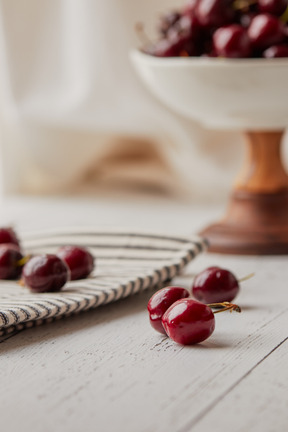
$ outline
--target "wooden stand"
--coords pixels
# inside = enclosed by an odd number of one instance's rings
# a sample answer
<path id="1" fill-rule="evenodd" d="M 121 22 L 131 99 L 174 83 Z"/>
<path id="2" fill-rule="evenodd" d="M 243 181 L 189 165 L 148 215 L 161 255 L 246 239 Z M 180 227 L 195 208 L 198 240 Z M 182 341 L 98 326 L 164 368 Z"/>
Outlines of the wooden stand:
<path id="1" fill-rule="evenodd" d="M 200 234 L 208 239 L 210 243 L 210 252 L 216 252 L 234 254 L 288 254 L 288 177 L 282 164 L 280 150 L 283 131 L 275 132 L 257 132 L 246 132 L 248 146 L 247 159 L 239 176 L 236 181 L 230 200 L 227 213 L 223 220 L 204 229 Z"/>

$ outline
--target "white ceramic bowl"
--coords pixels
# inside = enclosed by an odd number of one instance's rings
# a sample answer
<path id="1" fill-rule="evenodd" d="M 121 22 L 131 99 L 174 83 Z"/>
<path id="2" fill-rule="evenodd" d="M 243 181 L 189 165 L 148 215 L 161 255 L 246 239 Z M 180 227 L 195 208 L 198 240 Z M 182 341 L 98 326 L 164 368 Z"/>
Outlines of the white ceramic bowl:
<path id="1" fill-rule="evenodd" d="M 168 107 L 188 118 L 196 120 L 207 128 L 226 129 L 274 130 L 288 127 L 288 59 L 228 59 L 206 58 L 158 58 L 145 54 L 135 49 L 131 54 L 132 61 L 141 78 L 152 93 Z"/>

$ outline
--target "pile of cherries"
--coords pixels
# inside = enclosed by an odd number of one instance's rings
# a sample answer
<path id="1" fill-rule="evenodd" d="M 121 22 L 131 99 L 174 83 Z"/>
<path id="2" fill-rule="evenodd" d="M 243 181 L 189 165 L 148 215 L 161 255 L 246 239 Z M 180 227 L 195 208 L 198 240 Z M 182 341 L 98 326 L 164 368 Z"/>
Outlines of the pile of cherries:
<path id="1" fill-rule="evenodd" d="M 20 242 L 15 232 L 12 228 L 0 228 L 0 279 L 5 280 L 16 280 L 21 278 L 21 283 L 26 286 L 33 292 L 41 293 L 44 292 L 53 292 L 60 291 L 67 281 L 87 278 L 94 268 L 95 264 L 95 260 L 93 256 L 86 248 L 79 246 L 64 246 L 59 249 L 56 254 L 43 254 L 31 256 L 26 256 L 22 253 Z"/>
<path id="2" fill-rule="evenodd" d="M 196 300 L 190 297 L 189 291 L 185 288 L 174 286 L 170 286 L 157 291 L 150 299 L 147 307 L 151 325 L 157 331 L 168 336 L 177 343 L 185 345 L 192 345 L 206 340 L 213 332 L 215 328 L 215 318 L 213 314 L 227 310 L 241 312 L 240 307 L 230 302 L 235 298 L 239 291 L 239 282 L 233 274 L 228 270 L 217 267 L 210 267 L 197 275 L 193 282 L 192 293 Z"/>
<path id="3" fill-rule="evenodd" d="M 182 10 L 170 12 L 161 17 L 158 27 L 159 39 L 154 43 L 145 43 L 144 52 L 159 57 L 178 57 L 199 56 L 233 58 L 267 58 L 288 57 L 288 0 L 189 0 Z"/>

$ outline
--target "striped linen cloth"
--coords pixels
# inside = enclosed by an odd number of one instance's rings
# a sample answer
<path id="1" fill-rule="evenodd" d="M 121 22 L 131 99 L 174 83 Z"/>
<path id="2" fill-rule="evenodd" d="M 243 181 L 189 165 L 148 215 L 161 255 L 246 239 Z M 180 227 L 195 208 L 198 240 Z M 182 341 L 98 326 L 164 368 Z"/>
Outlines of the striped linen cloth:
<path id="1" fill-rule="evenodd" d="M 155 287 L 167 282 L 180 273 L 184 266 L 207 247 L 206 241 L 195 236 L 186 237 L 151 233 L 114 230 L 103 231 L 94 228 L 78 230 L 72 229 L 36 233 L 24 237 L 22 246 L 26 254 L 55 253 L 59 246 L 66 245 L 81 245 L 89 248 L 97 260 L 94 272 L 86 279 L 68 282 L 60 293 L 32 293 L 25 287 L 21 287 L 16 281 L 0 281 L 0 336 L 47 322 L 119 300 L 146 289 Z"/>

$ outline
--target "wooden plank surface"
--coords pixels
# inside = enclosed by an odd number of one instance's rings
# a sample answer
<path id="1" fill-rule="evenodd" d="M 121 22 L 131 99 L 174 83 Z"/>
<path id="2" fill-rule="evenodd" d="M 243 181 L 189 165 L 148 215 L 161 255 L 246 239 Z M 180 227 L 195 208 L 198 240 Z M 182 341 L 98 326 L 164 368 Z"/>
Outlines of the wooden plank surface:
<path id="1" fill-rule="evenodd" d="M 143 293 L 123 301 L 47 325 L 22 332 L 0 340 L 0 381 L 1 385 L 0 406 L 1 423 L 11 431 L 22 430 L 77 432 L 82 429 L 104 431 L 146 432 L 231 431 L 284 431 L 287 420 L 287 365 L 288 307 L 286 300 L 288 270 L 286 257 L 239 257 L 204 254 L 188 267 L 185 275 L 174 282 L 190 288 L 193 274 L 210 265 L 219 265 L 231 269 L 239 278 L 251 272 L 257 273 L 254 278 L 242 284 L 241 292 L 237 300 L 243 309 L 242 314 L 220 314 L 216 316 L 216 330 L 210 339 L 198 346 L 182 347 L 154 332 L 147 320 L 146 305 L 151 293 Z M 196 209 L 191 220 L 191 208 L 181 207 L 181 229 L 196 228 L 207 216 L 206 210 Z M 150 204 L 150 219 L 142 222 L 142 227 L 153 223 L 159 223 L 169 209 L 168 204 L 160 209 Z M 59 226 L 68 215 L 68 209 L 56 202 L 52 210 L 62 209 Z M 173 205 L 172 215 L 177 222 L 177 206 Z M 35 203 L 24 206 L 27 213 Z M 117 213 L 124 221 L 125 211 Z M 95 214 L 97 206 L 92 206 L 91 215 Z M 10 208 L 18 207 L 16 202 Z"/>
<path id="2" fill-rule="evenodd" d="M 288 412 L 287 414 L 288 392 L 287 367 L 288 360 L 287 337 L 269 353 L 250 371 L 226 394 L 219 400 L 214 405 L 207 414 L 200 419 L 194 430 L 198 432 L 204 432 L 208 431 L 212 424 L 215 432 L 226 430 L 231 430 L 238 432 L 247 430 L 252 431 L 261 429 L 268 432 L 283 431 L 287 430 Z"/>

